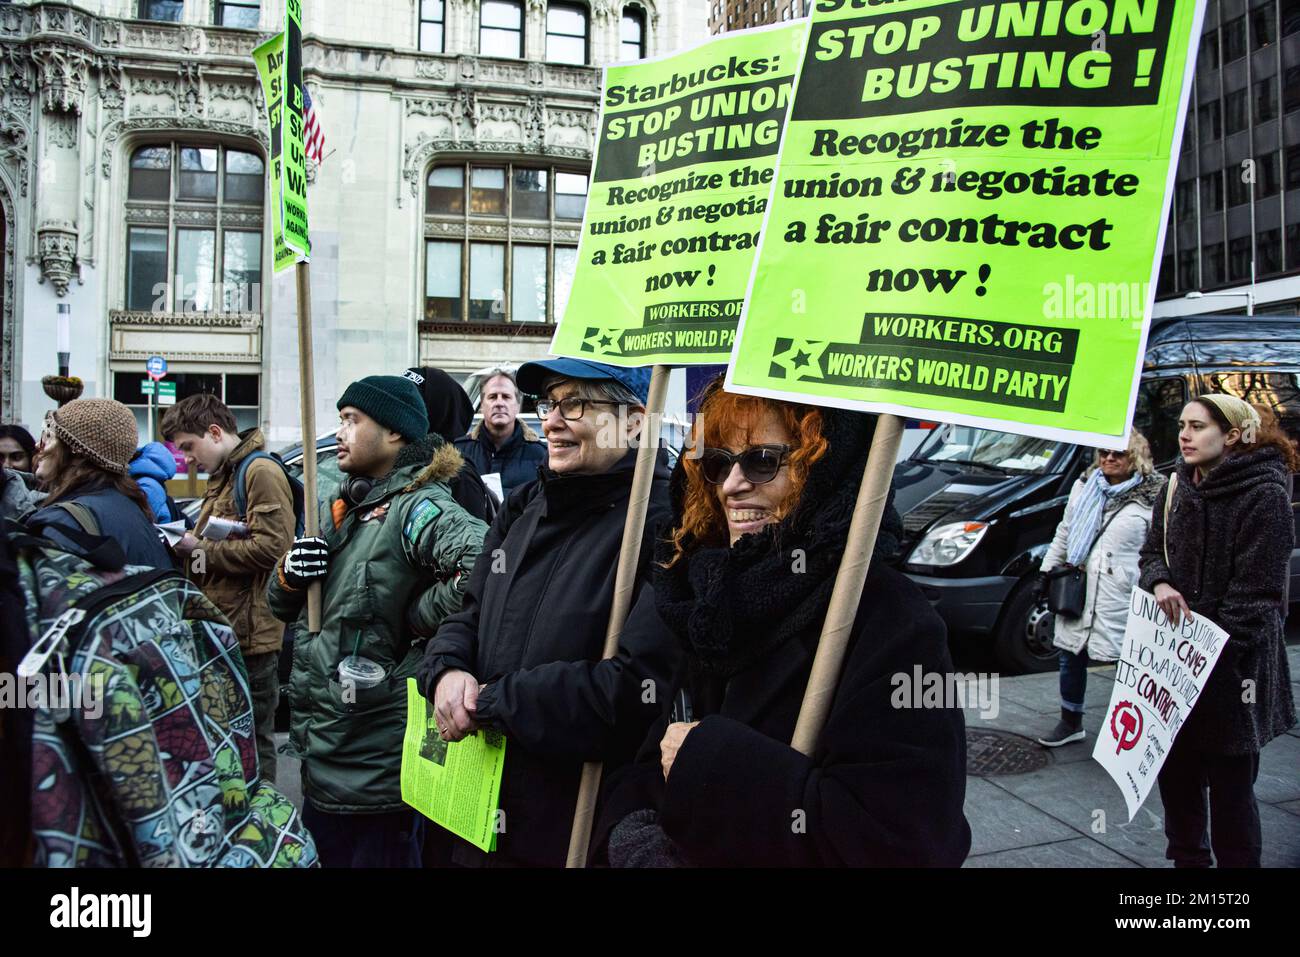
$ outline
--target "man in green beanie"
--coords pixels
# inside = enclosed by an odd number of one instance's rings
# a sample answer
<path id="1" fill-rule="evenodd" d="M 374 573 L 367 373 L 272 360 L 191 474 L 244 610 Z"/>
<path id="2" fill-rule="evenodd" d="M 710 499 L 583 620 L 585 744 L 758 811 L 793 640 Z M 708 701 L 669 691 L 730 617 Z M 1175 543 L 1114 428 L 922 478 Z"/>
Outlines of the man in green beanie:
<path id="1" fill-rule="evenodd" d="M 268 602 L 277 619 L 299 622 L 288 696 L 291 708 L 290 749 L 302 760 L 303 815 L 325 866 L 419 867 L 422 829 L 420 816 L 400 799 L 400 768 L 406 706 L 406 679 L 415 673 L 424 645 L 445 616 L 460 609 L 465 585 L 486 533 L 486 526 L 457 505 L 447 483 L 463 465 L 460 454 L 437 434 L 428 433 L 427 411 L 415 383 L 398 376 L 371 376 L 352 383 L 339 400 L 338 464 L 345 477 L 322 537 L 296 539 L 268 586 Z M 322 629 L 316 636 L 306 632 L 305 610 L 308 585 L 322 581 Z"/>

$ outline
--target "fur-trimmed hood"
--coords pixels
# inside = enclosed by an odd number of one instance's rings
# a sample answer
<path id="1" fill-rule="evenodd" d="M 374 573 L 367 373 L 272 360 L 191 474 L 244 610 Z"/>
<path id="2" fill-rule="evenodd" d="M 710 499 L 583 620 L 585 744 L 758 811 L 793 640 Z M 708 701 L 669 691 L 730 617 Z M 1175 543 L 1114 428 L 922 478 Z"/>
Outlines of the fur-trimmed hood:
<path id="1" fill-rule="evenodd" d="M 410 491 L 433 482 L 450 482 L 460 471 L 465 463 L 459 451 L 451 444 L 446 442 L 437 433 L 431 433 L 423 438 L 406 446 L 399 454 L 395 462 L 394 471 L 425 463 L 424 467 L 416 473 L 414 478 L 403 490 Z"/>

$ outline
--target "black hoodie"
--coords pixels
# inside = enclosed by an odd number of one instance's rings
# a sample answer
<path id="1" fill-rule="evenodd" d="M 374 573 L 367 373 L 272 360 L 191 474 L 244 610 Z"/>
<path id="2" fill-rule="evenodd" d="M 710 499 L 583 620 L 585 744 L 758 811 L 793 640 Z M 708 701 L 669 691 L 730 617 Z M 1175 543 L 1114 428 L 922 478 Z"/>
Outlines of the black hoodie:
<path id="1" fill-rule="evenodd" d="M 1228 632 L 1230 637 L 1201 694 L 1181 730 L 1175 744 L 1215 754 L 1238 755 L 1253 753 L 1295 724 L 1296 718 L 1283 630 L 1282 601 L 1294 543 L 1294 519 L 1287 489 L 1287 470 L 1278 450 L 1267 447 L 1224 459 L 1196 485 L 1191 467 L 1180 461 L 1170 511 L 1166 544 L 1164 498 L 1155 503 L 1150 531 L 1140 554 L 1140 587 L 1153 592 L 1157 583 L 1166 582 L 1181 592 L 1194 616 L 1204 615 Z M 1252 687 L 1253 697 L 1242 692 Z"/>
<path id="2" fill-rule="evenodd" d="M 665 712 L 648 734 L 635 763 L 608 778 L 592 844 L 593 862 L 635 866 L 673 863 L 712 866 L 959 866 L 969 851 L 970 831 L 963 813 L 965 782 L 964 718 L 960 707 L 918 708 L 896 706 L 898 679 L 951 673 L 944 625 L 916 586 L 886 564 L 897 548 L 902 523 L 891 504 L 887 507 L 827 724 L 811 758 L 790 746 L 872 437 L 875 418 L 824 408 L 823 435 L 829 440 L 829 453 L 812 467 L 798 505 L 786 519 L 728 547 L 687 549 L 686 557 L 670 568 L 656 567 L 654 602 L 641 600 L 625 633 L 668 631 L 686 652 L 670 702 L 677 702 L 683 689 L 698 725 L 688 733 L 665 783 L 660 764 L 660 742 L 667 724 L 684 716 Z M 639 823 L 639 837 L 610 833 L 631 814 Z"/>
<path id="3" fill-rule="evenodd" d="M 473 409 L 466 391 L 447 373 L 435 367 L 409 368 L 403 375 L 416 384 L 427 410 L 430 431 L 441 436 L 448 445 L 453 445 L 456 439 L 464 435 L 473 420 Z M 467 456 L 464 466 L 448 483 L 456 502 L 470 514 L 490 524 L 494 518 L 497 510 L 496 502 L 484 484 L 476 467 Z"/>

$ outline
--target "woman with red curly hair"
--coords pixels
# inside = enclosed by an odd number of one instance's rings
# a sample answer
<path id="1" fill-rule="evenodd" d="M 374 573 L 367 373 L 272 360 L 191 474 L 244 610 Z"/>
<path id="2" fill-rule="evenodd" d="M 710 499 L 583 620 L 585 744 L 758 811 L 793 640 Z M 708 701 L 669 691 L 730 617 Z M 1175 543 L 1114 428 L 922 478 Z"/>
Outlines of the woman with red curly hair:
<path id="1" fill-rule="evenodd" d="M 686 455 L 673 476 L 673 525 L 658 547 L 653 594 L 642 593 L 625 634 L 669 632 L 685 650 L 672 693 L 659 698 L 665 710 L 634 763 L 609 777 L 592 846 L 593 862 L 622 866 L 691 866 L 960 865 L 969 850 L 970 832 L 963 814 L 965 775 L 964 719 L 960 707 L 912 708 L 912 696 L 898 694 L 899 683 L 951 672 L 944 626 L 916 586 L 885 563 L 895 555 L 902 527 L 892 504 L 886 511 L 833 706 L 815 755 L 805 756 L 789 746 L 810 672 L 874 430 L 875 417 L 726 393 L 717 379 L 704 393 L 695 437 L 698 456 Z"/>

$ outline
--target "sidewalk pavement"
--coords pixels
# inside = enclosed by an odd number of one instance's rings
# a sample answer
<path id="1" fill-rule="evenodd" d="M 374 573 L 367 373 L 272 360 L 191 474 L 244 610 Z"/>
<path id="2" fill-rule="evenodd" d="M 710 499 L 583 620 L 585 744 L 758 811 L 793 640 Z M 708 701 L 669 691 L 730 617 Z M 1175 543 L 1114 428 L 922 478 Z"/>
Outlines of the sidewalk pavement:
<path id="1" fill-rule="evenodd" d="M 1167 867 L 1161 801 L 1154 790 L 1130 824 L 1120 790 L 1091 755 L 1112 691 L 1114 666 L 1090 669 L 1086 699 L 1085 742 L 1047 750 L 1048 766 L 1028 773 L 967 778 L 966 814 L 974 835 L 966 867 Z M 1295 728 L 1264 748 L 1256 789 L 1263 829 L 1263 864 L 1267 867 L 1300 867 L 1300 728 Z M 1056 673 L 1000 678 L 1000 706 L 997 718 L 982 720 L 977 709 L 966 709 L 967 728 L 998 730 L 1022 735 L 1036 750 L 1035 737 L 1051 730 L 1059 716 L 1058 679 Z M 299 762 L 282 753 L 278 761 L 278 786 L 301 808 Z M 1288 652 L 1296 699 L 1300 702 L 1300 646 L 1291 646 Z M 1094 831 L 1097 809 L 1104 811 L 1104 831 Z M 284 745 L 287 735 L 277 734 L 277 742 Z"/>
<path id="2" fill-rule="evenodd" d="M 1129 824 L 1121 791 L 1091 755 L 1112 693 L 1114 667 L 1090 668 L 1085 704 L 1086 741 L 1046 750 L 1049 759 L 1046 767 L 1025 773 L 967 777 L 966 815 L 974 835 L 966 867 L 1172 867 L 1164 856 L 1163 809 L 1155 788 Z M 1300 867 L 1300 727 L 1268 744 L 1263 751 L 1256 788 L 1263 833 L 1262 863 L 1266 867 Z M 1000 707 L 996 718 L 982 719 L 977 708 L 965 709 L 967 728 L 1012 732 L 1031 741 L 1052 729 L 1059 716 L 1058 676 L 1051 673 L 1000 678 Z M 1300 646 L 1288 648 L 1294 695 L 1300 702 Z"/>

